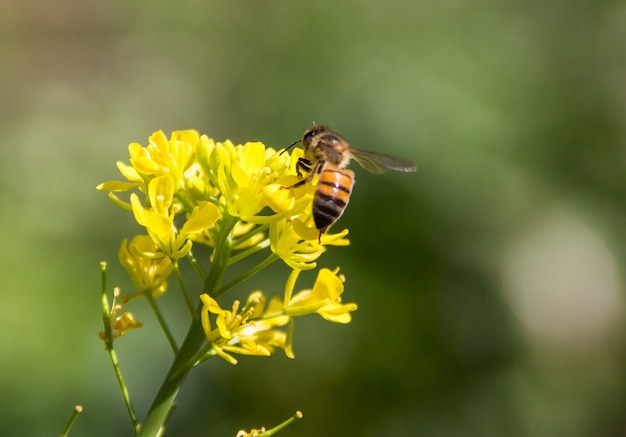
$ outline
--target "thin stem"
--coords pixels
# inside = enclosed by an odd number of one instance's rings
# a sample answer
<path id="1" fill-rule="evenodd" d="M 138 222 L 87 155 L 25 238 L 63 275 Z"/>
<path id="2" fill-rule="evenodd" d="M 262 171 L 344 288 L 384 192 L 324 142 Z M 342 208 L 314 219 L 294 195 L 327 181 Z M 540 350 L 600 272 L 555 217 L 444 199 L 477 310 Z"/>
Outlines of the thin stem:
<path id="1" fill-rule="evenodd" d="M 124 381 L 121 371 L 116 353 L 114 349 L 107 350 L 108 351 L 120 388 L 126 407 L 134 429 L 136 429 L 139 424 L 136 415 L 132 406 L 129 393 Z"/>
<path id="2" fill-rule="evenodd" d="M 67 437 L 70 431 L 78 416 L 82 411 L 83 407 L 79 405 L 75 405 L 74 411 L 66 427 L 63 432 L 62 431 L 61 437 Z"/>
<path id="3" fill-rule="evenodd" d="M 273 428 L 260 434 L 260 437 L 269 437 L 274 435 L 285 428 L 293 423 L 297 420 L 303 418 L 303 414 L 299 411 L 297 411 L 294 416 L 288 419 L 284 422 Z"/>
<path id="4" fill-rule="evenodd" d="M 238 247 L 246 241 L 256 235 L 263 232 L 267 229 L 269 228 L 270 224 L 263 224 L 250 230 L 250 231 L 234 240 L 232 245 L 233 249 Z"/>
<path id="5" fill-rule="evenodd" d="M 122 375 L 116 353 L 113 347 L 113 338 L 111 324 L 111 312 L 106 291 L 106 262 L 101 262 L 101 305 L 104 328 L 104 337 L 105 347 L 110 357 L 115 374 L 130 418 L 134 428 L 136 429 L 138 424 L 137 418 L 131 403 L 130 396 Z"/>
<path id="6" fill-rule="evenodd" d="M 203 281 L 205 280 L 206 276 L 206 274 L 202 268 L 202 267 L 197 261 L 195 257 L 192 253 L 191 251 L 187 254 L 187 258 L 196 272 Z"/>
<path id="7" fill-rule="evenodd" d="M 286 313 L 285 309 L 281 309 L 281 310 L 268 314 L 263 314 L 263 315 L 259 317 L 254 318 L 250 319 L 254 321 L 263 320 L 267 320 L 279 317 L 285 315 Z"/>
<path id="8" fill-rule="evenodd" d="M 102 315 L 104 330 L 104 337 L 105 349 L 109 350 L 113 348 L 112 332 L 111 323 L 110 312 L 110 308 L 106 291 L 106 269 L 107 265 L 105 261 L 100 263 L 101 271 L 101 305 Z"/>
<path id="9" fill-rule="evenodd" d="M 150 293 L 145 293 L 146 297 L 159 323 L 174 354 L 178 353 L 178 347 L 172 333 L 169 328 L 160 309 L 157 305 L 154 299 Z"/>
<path id="10" fill-rule="evenodd" d="M 255 275 L 278 259 L 279 259 L 279 256 L 273 253 L 267 257 L 267 258 L 257 265 L 242 275 L 216 290 L 212 297 L 216 297 L 222 294 L 226 291 Z"/>
<path id="11" fill-rule="evenodd" d="M 229 266 L 244 259 L 249 256 L 257 252 L 266 248 L 270 245 L 269 239 L 266 239 L 261 242 L 236 255 L 232 256 L 228 261 Z"/>
<path id="12" fill-rule="evenodd" d="M 173 268 L 176 275 L 177 279 L 187 307 L 189 312 L 192 317 L 196 317 L 195 316 L 194 308 L 185 284 L 179 267 L 178 260 L 173 260 Z"/>
<path id="13" fill-rule="evenodd" d="M 220 229 L 218 237 L 220 239 L 215 239 L 215 249 L 213 257 L 213 263 L 204 283 L 203 292 L 213 297 L 220 284 L 224 274 L 232 248 L 232 229 L 238 220 L 233 217 L 224 217 L 222 223 L 219 225 L 224 227 L 224 229 Z"/>
<path id="14" fill-rule="evenodd" d="M 187 372 L 197 365 L 206 360 L 216 355 L 212 348 L 212 345 L 209 343 L 202 346 L 199 350 L 189 361 L 185 367 L 178 371 L 182 373 Z"/>

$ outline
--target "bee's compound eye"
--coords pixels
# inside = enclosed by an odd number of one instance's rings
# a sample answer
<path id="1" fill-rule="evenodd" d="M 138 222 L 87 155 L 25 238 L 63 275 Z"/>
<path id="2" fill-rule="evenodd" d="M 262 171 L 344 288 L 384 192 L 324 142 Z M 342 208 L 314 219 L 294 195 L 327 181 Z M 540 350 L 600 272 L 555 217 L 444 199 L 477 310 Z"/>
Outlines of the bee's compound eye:
<path id="1" fill-rule="evenodd" d="M 302 139 L 304 145 L 309 145 L 314 137 L 323 133 L 324 132 L 328 131 L 328 129 L 322 125 L 314 125 L 306 131 L 305 132 Z"/>
<path id="2" fill-rule="evenodd" d="M 317 132 L 311 128 L 304 133 L 303 138 L 302 140 L 303 144 L 307 145 L 310 144 L 311 140 L 316 134 Z"/>

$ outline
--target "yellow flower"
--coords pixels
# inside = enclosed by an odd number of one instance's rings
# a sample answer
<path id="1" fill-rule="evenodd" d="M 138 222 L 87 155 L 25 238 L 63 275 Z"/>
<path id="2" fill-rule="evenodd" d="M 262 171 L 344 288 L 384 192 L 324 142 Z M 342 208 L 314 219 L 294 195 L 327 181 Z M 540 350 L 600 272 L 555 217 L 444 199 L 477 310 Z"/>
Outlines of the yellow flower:
<path id="1" fill-rule="evenodd" d="M 311 184 L 303 184 L 296 188 L 291 188 L 303 179 L 297 175 L 296 165 L 299 159 L 303 157 L 303 150 L 298 148 L 293 151 L 289 158 L 289 169 L 285 175 L 274 182 L 267 185 L 263 190 L 262 194 L 267 205 L 276 213 L 284 213 L 288 212 L 287 217 L 294 217 L 298 216 L 304 211 L 308 209 L 310 211 L 316 187 Z M 282 152 L 278 156 L 289 156 Z"/>
<path id="2" fill-rule="evenodd" d="M 198 132 L 194 130 L 174 131 L 168 141 L 162 131 L 157 131 L 149 137 L 148 146 L 144 147 L 138 143 L 131 143 L 128 148 L 130 157 L 130 166 L 122 162 L 117 163 L 120 173 L 131 182 L 111 181 L 99 185 L 97 189 L 111 192 L 109 196 L 117 203 L 129 210 L 129 205 L 116 197 L 113 193 L 139 188 L 142 192 L 146 193 L 150 183 L 154 178 L 168 174 L 172 179 L 176 191 L 183 189 L 185 185 L 185 173 L 195 161 L 195 148 L 200 139 Z"/>
<path id="3" fill-rule="evenodd" d="M 337 234 L 324 234 L 318 241 L 319 233 L 314 227 L 308 227 L 298 218 L 291 220 L 281 219 L 271 224 L 269 236 L 270 240 L 270 249 L 276 254 L 292 269 L 307 270 L 315 268 L 316 264 L 315 262 L 325 250 L 324 245 L 346 245 L 350 242 L 343 238 L 348 233 L 347 229 Z"/>
<path id="4" fill-rule="evenodd" d="M 157 131 L 149 137 L 149 143 L 146 148 L 137 143 L 133 143 L 129 145 L 130 162 L 132 166 L 147 185 L 153 177 L 164 175 L 171 175 L 177 190 L 183 188 L 183 174 L 193 161 L 195 153 L 195 148 L 199 138 L 199 134 L 193 130 L 173 132 L 169 140 L 162 131 Z"/>
<path id="5" fill-rule="evenodd" d="M 276 181 L 288 172 L 289 168 L 288 164 L 289 158 L 287 154 L 282 155 L 258 142 L 252 142 L 236 146 L 230 141 L 202 144 L 198 150 L 198 161 L 210 181 L 216 184 L 220 191 L 228 214 L 248 222 L 257 223 L 268 223 L 276 217 L 259 215 L 265 207 L 270 205 L 267 197 L 263 194 L 266 187 Z"/>
<path id="6" fill-rule="evenodd" d="M 167 288 L 167 280 L 173 269 L 170 259 L 163 252 L 158 252 L 155 244 L 149 236 L 145 235 L 137 235 L 129 242 L 124 238 L 118 253 L 119 260 L 129 275 L 137 290 L 135 294 L 127 295 L 127 298 L 131 298 L 141 294 L 150 293 L 153 297 L 157 297 L 163 294 Z"/>
<path id="7" fill-rule="evenodd" d="M 149 184 L 148 191 L 150 208 L 144 208 L 136 194 L 131 194 L 131 206 L 137 222 L 144 227 L 159 249 L 171 257 L 177 259 L 186 256 L 190 251 L 192 244 L 190 237 L 195 233 L 199 233 L 211 227 L 219 217 L 219 208 L 208 201 L 198 202 L 179 232 L 174 224 L 174 219 L 181 205 L 173 202 L 174 190 L 174 182 L 172 176 L 164 175 L 152 179 Z"/>
<path id="8" fill-rule="evenodd" d="M 109 321 L 111 328 L 112 338 L 115 339 L 120 337 L 131 330 L 143 327 L 142 323 L 136 320 L 131 312 L 123 311 L 120 316 L 116 314 L 122 309 L 123 305 L 124 304 L 116 303 L 117 298 L 120 296 L 120 292 L 119 288 L 114 288 L 114 297 L 109 317 Z M 102 331 L 98 333 L 101 340 L 105 340 L 105 333 Z"/>
<path id="9" fill-rule="evenodd" d="M 321 269 L 312 289 L 303 290 L 292 297 L 293 289 L 300 270 L 293 270 L 285 287 L 285 295 L 282 301 L 275 296 L 264 310 L 265 296 L 259 291 L 252 293 L 241 311 L 239 302 L 235 301 L 231 310 L 223 310 L 215 299 L 206 294 L 200 295 L 203 305 L 201 316 L 202 325 L 213 352 L 232 364 L 238 362 L 230 353 L 249 355 L 269 356 L 275 348 L 282 348 L 288 357 L 293 358 L 292 344 L 293 330 L 293 317 L 316 313 L 328 321 L 345 324 L 351 321 L 351 312 L 358 308 L 355 303 L 341 304 L 341 296 L 344 290 L 342 277 L 327 269 Z M 290 324 L 286 332 L 275 328 Z M 211 314 L 215 316 L 214 327 L 210 319 Z"/>
<path id="10" fill-rule="evenodd" d="M 239 302 L 235 301 L 231 310 L 225 310 L 220 307 L 216 300 L 205 294 L 200 295 L 203 305 L 201 315 L 202 325 L 208 340 L 211 344 L 213 352 L 233 365 L 238 361 L 230 353 L 248 355 L 269 356 L 275 348 L 285 348 L 286 333 L 273 328 L 288 324 L 289 318 L 283 315 L 276 315 L 267 319 L 257 320 L 258 313 L 262 312 L 265 298 L 259 291 L 251 294 L 244 308 L 239 312 Z M 210 314 L 214 314 L 216 328 L 213 328 L 210 319 Z M 273 312 L 275 308 L 270 305 L 267 309 Z"/>
<path id="11" fill-rule="evenodd" d="M 262 427 L 258 429 L 251 429 L 249 432 L 244 430 L 239 430 L 237 434 L 236 433 L 236 437 L 259 437 L 266 432 L 266 428 Z"/>
<path id="12" fill-rule="evenodd" d="M 268 430 L 264 427 L 256 429 L 251 429 L 249 432 L 245 430 L 239 430 L 235 437 L 267 437 L 272 436 L 284 429 L 295 421 L 304 417 L 301 411 L 297 411 L 294 415 L 276 426 Z"/>
<path id="13" fill-rule="evenodd" d="M 300 271 L 294 270 L 290 276 L 287 284 L 284 303 L 284 308 L 286 315 L 293 317 L 309 314 L 315 312 L 325 319 L 332 322 L 345 324 L 351 322 L 351 316 L 350 312 L 354 311 L 358 308 L 355 303 L 341 304 L 341 295 L 344 291 L 343 278 L 328 269 L 321 269 L 312 289 L 305 289 L 291 297 L 291 290 Z"/>

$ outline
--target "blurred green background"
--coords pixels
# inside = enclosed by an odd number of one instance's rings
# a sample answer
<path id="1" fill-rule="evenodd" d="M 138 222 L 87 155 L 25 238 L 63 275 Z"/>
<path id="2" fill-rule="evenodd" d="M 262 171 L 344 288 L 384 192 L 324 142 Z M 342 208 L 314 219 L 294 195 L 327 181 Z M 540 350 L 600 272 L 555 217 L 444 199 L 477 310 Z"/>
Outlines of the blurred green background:
<path id="1" fill-rule="evenodd" d="M 119 178 L 114 162 L 127 159 L 127 143 L 145 141 L 153 131 L 195 128 L 216 139 L 259 140 L 278 149 L 297 139 L 313 120 L 334 127 L 356 147 L 407 157 L 419 164 L 419 173 L 371 175 L 356 167 L 357 183 L 349 209 L 335 229 L 350 228 L 351 247 L 331 249 L 319 266 L 340 267 L 347 278 L 345 300 L 360 304 L 352 324 L 340 327 L 313 317 L 296 323 L 295 361 L 278 354 L 268 359 L 243 358 L 236 367 L 214 359 L 194 371 L 180 394 L 168 436 L 234 436 L 238 429 L 274 425 L 300 409 L 305 417 L 280 436 L 626 436 L 626 372 L 624 278 L 626 267 L 626 3 L 617 1 L 365 1 L 77 1 L 5 0 L 0 8 L 0 193 L 1 273 L 0 430 L 3 435 L 58 436 L 76 403 L 85 407 L 72 436 L 130 435 L 130 426 L 108 359 L 99 340 L 99 260 L 109 260 L 109 284 L 131 287 L 115 255 L 121 240 L 138 232 L 138 226 L 94 187 L 102 181 Z M 137 304 L 132 308 L 147 326 L 116 343 L 137 413 L 143 417 L 170 362 L 170 352 L 150 313 Z M 278 264 L 262 278 L 241 285 L 241 294 L 259 286 L 268 292 L 283 283 L 289 270 Z M 161 302 L 181 338 L 184 311 L 174 292 Z"/>

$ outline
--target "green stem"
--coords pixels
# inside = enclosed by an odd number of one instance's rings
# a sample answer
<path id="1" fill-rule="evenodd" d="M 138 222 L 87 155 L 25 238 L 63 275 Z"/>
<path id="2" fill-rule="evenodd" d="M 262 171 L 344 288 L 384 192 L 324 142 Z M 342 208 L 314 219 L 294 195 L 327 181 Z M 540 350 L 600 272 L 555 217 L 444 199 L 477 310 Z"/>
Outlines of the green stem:
<path id="1" fill-rule="evenodd" d="M 104 336 L 105 348 L 107 351 L 111 360 L 116 376 L 128 413 L 134 428 L 136 429 L 138 424 L 137 418 L 131 403 L 129 393 L 124 381 L 116 354 L 113 347 L 113 337 L 111 325 L 111 312 L 106 291 L 106 263 L 102 262 L 101 265 L 101 305 L 104 328 Z"/>
<path id="2" fill-rule="evenodd" d="M 179 390 L 192 366 L 189 365 L 203 345 L 206 339 L 199 315 L 202 308 L 201 302 L 195 311 L 195 316 L 192 320 L 185 338 L 143 422 L 136 433 L 136 437 L 154 437 L 162 434 Z M 220 228 L 215 239 L 215 248 L 212 265 L 206 278 L 203 290 L 210 295 L 214 295 L 222 280 L 231 250 L 232 229 L 237 221 L 234 217 L 224 216 L 219 224 Z"/>
<path id="3" fill-rule="evenodd" d="M 187 375 L 187 371 L 183 372 L 179 370 L 186 367 L 188 361 L 193 358 L 196 352 L 202 345 L 205 339 L 204 333 L 201 326 L 200 317 L 195 317 L 191 323 L 187 335 L 154 400 L 143 422 L 134 435 L 138 437 L 153 437 L 160 436 L 165 429 L 166 421 L 169 417 L 179 390 Z"/>
<path id="4" fill-rule="evenodd" d="M 246 258 L 252 255 L 257 252 L 267 248 L 270 244 L 269 239 L 266 239 L 261 242 L 236 255 L 232 256 L 228 261 L 229 266 Z"/>
<path id="5" fill-rule="evenodd" d="M 257 226 L 245 234 L 233 241 L 233 245 L 232 246 L 233 248 L 237 248 L 242 244 L 251 238 L 258 234 L 263 232 L 267 229 L 268 229 L 270 225 L 269 224 L 265 224 L 263 225 Z"/>
<path id="6" fill-rule="evenodd" d="M 66 427 L 63 432 L 62 431 L 61 437 L 67 437 L 70 431 L 78 416 L 82 411 L 83 410 L 82 406 L 78 405 L 76 405 L 74 409 L 74 411 Z"/>
<path id="7" fill-rule="evenodd" d="M 300 411 L 297 411 L 294 416 L 293 416 L 274 428 L 264 432 L 260 434 L 260 437 L 269 437 L 274 435 L 285 428 L 293 423 L 297 420 L 302 419 L 303 415 Z"/>
<path id="8" fill-rule="evenodd" d="M 255 275 L 278 259 L 279 259 L 279 256 L 273 253 L 267 257 L 267 258 L 257 265 L 242 275 L 216 290 L 212 296 L 214 298 L 222 294 L 226 291 Z"/>
<path id="9" fill-rule="evenodd" d="M 100 263 L 101 271 L 101 306 L 102 316 L 104 328 L 104 337 L 105 349 L 109 350 L 113 348 L 112 332 L 110 316 L 110 308 L 106 291 L 106 269 L 107 265 L 105 261 Z"/>
<path id="10" fill-rule="evenodd" d="M 146 293 L 145 295 L 161 327 L 174 354 L 178 353 L 178 347 L 172 333 L 166 323 L 162 313 L 156 303 L 154 299 L 150 293 Z"/>
<path id="11" fill-rule="evenodd" d="M 138 425 L 138 421 L 136 415 L 132 406 L 129 393 L 124 381 L 121 371 L 116 353 L 114 349 L 108 350 L 110 359 L 112 363 L 125 404 L 134 429 L 136 429 Z"/>
<path id="12" fill-rule="evenodd" d="M 177 260 L 173 260 L 173 268 L 175 273 L 182 293 L 187 307 L 189 312 L 192 317 L 194 317 L 196 313 L 194 311 L 193 305 L 183 279 L 182 275 L 180 271 L 179 265 Z"/>
<path id="13" fill-rule="evenodd" d="M 224 274 L 232 248 L 232 236 L 231 232 L 237 221 L 235 217 L 225 216 L 220 224 L 221 229 L 219 231 L 218 238 L 215 239 L 215 248 L 212 265 L 204 283 L 203 292 L 213 297 L 220 284 Z"/>
<path id="14" fill-rule="evenodd" d="M 192 252 L 190 251 L 187 256 L 187 258 L 196 272 L 203 281 L 206 277 L 206 275 L 200 264 L 198 262 Z"/>
<path id="15" fill-rule="evenodd" d="M 206 360 L 216 355 L 212 348 L 212 344 L 204 344 L 189 362 L 188 362 L 186 367 L 180 370 L 180 372 L 187 372 L 197 365 Z"/>

